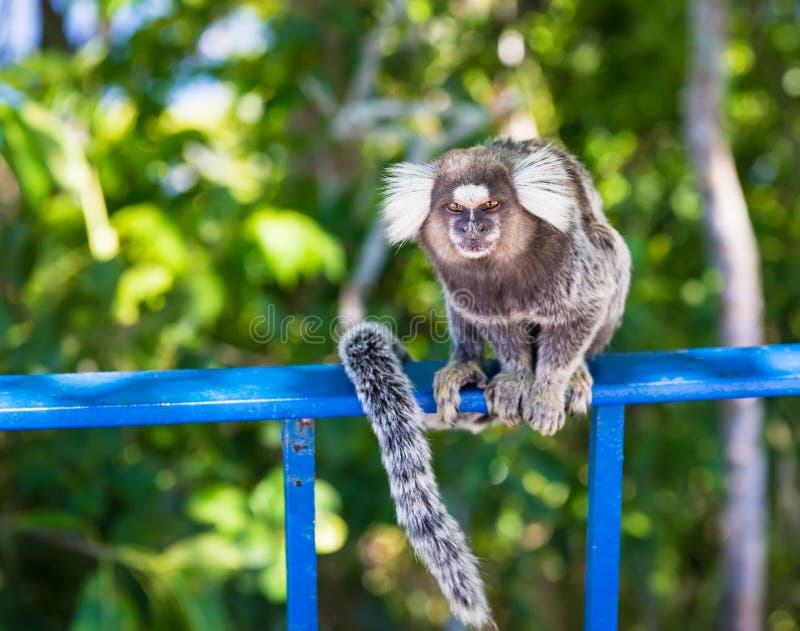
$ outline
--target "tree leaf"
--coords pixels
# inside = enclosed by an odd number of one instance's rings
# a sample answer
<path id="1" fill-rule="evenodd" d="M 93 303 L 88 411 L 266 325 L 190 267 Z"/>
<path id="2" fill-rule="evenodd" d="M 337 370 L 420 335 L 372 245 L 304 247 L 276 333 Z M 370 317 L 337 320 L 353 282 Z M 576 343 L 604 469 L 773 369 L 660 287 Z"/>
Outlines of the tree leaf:
<path id="1" fill-rule="evenodd" d="M 113 566 L 108 565 L 102 565 L 99 569 L 88 578 L 83 587 L 77 603 L 77 607 L 70 623 L 69 631 L 95 631 L 101 629 L 117 631 L 135 631 L 140 628 L 136 611 L 129 597 L 118 590 L 114 578 Z"/>

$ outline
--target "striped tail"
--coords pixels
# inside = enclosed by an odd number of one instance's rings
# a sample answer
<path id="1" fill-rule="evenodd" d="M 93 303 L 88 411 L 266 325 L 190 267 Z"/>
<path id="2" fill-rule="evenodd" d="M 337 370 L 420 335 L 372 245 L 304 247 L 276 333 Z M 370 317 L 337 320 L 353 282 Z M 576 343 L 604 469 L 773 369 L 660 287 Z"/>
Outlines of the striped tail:
<path id="1" fill-rule="evenodd" d="M 412 385 L 400 362 L 410 358 L 406 350 L 386 327 L 373 323 L 361 323 L 348 330 L 339 343 L 339 354 L 380 445 L 382 461 L 389 480 L 390 491 L 396 507 L 398 523 L 403 526 L 415 551 L 429 571 L 437 580 L 454 616 L 463 623 L 479 628 L 495 628 L 485 594 L 476 559 L 470 549 L 468 541 L 457 522 L 447 511 L 442 501 L 431 464 L 431 451 L 423 429 L 424 415 L 413 395 Z"/>

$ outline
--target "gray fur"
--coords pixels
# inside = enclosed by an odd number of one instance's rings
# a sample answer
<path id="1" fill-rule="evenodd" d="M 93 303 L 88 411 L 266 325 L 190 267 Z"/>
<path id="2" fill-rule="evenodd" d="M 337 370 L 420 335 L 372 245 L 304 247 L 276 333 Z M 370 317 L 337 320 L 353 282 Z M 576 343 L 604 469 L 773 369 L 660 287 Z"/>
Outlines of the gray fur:
<path id="1" fill-rule="evenodd" d="M 340 342 L 340 354 L 380 443 L 399 519 L 416 550 L 440 585 L 456 617 L 470 625 L 492 625 L 475 560 L 458 525 L 443 507 L 430 465 L 430 451 L 421 427 L 456 427 L 476 432 L 499 421 L 514 424 L 526 422 L 543 434 L 553 434 L 564 425 L 565 413 L 585 415 L 591 402 L 592 378 L 585 363 L 609 342 L 621 319 L 629 286 L 631 259 L 626 244 L 605 218 L 600 198 L 586 169 L 568 152 L 548 142 L 500 139 L 468 149 L 450 151 L 423 167 L 404 165 L 390 169 L 383 213 L 390 242 L 416 238 L 433 266 L 444 291 L 452 342 L 451 361 L 435 376 L 434 389 L 438 415 L 423 417 L 401 364 L 404 350 L 386 328 L 365 324 L 353 328 Z M 460 389 L 469 383 L 484 387 L 489 416 L 460 414 Z M 484 341 L 492 347 L 502 369 L 488 384 L 483 365 Z"/>
<path id="2" fill-rule="evenodd" d="M 451 362 L 437 375 L 435 397 L 443 422 L 457 422 L 460 387 L 468 383 L 481 383 L 486 377 L 475 369 L 483 360 L 483 342 L 490 344 L 502 367 L 486 388 L 485 396 L 490 413 L 514 425 L 524 421 L 543 434 L 552 434 L 564 425 L 566 408 L 573 414 L 586 413 L 591 400 L 591 379 L 584 362 L 595 355 L 608 343 L 621 319 L 629 284 L 631 258 L 626 244 L 605 218 L 599 196 L 587 171 L 571 154 L 551 143 L 539 141 L 520 142 L 502 139 L 468 149 L 448 151 L 434 162 L 434 177 L 428 213 L 416 237 L 435 269 L 445 293 L 452 341 Z M 484 186 L 498 206 L 489 210 L 479 205 L 456 212 L 447 209 L 455 192 L 466 185 Z"/>
<path id="3" fill-rule="evenodd" d="M 396 507 L 398 523 L 403 526 L 415 551 L 439 584 L 455 617 L 464 623 L 480 628 L 495 627 L 485 595 L 477 560 L 471 552 L 467 539 L 456 521 L 447 511 L 441 499 L 431 464 L 431 452 L 424 433 L 425 416 L 414 397 L 412 384 L 403 370 L 401 361 L 410 356 L 386 327 L 373 323 L 361 323 L 348 330 L 339 342 L 339 353 L 348 376 L 354 384 L 357 394 L 380 445 L 383 464 L 388 476 L 391 494 Z"/>

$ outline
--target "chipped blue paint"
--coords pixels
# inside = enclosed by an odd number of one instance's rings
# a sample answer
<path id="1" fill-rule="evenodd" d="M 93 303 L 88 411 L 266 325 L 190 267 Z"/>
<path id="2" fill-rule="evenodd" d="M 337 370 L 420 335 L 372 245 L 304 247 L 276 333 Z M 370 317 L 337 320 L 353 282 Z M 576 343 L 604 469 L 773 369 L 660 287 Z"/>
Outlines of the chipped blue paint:
<path id="1" fill-rule="evenodd" d="M 364 414 L 340 365 L 302 366 L 144 372 L 0 376 L 0 430 L 196 423 L 284 419 L 283 438 L 286 521 L 289 630 L 314 631 L 317 627 L 316 562 L 314 536 L 314 427 L 308 418 L 354 416 Z M 617 628 L 617 615 L 624 405 L 712 399 L 800 395 L 800 343 L 749 348 L 712 348 L 681 351 L 601 356 L 590 365 L 595 381 L 590 438 L 589 514 L 588 519 L 585 624 L 586 631 L 611 631 Z M 433 412 L 432 378 L 441 363 L 421 362 L 406 365 L 423 410 Z M 486 406 L 480 391 L 468 390 L 463 395 L 462 410 L 484 412 Z"/>
<path id="2" fill-rule="evenodd" d="M 317 629 L 317 601 L 314 492 L 315 466 L 314 421 L 310 419 L 290 419 L 283 422 L 282 438 L 284 475 L 288 627 L 293 631 L 313 631 Z"/>

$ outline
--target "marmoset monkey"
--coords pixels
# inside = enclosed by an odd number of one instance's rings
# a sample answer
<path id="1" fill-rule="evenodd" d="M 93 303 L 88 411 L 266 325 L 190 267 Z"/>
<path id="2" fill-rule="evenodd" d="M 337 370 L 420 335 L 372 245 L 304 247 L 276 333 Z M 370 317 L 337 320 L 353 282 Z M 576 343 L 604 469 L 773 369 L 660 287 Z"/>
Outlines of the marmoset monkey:
<path id="1" fill-rule="evenodd" d="M 606 220 L 599 195 L 588 172 L 571 154 L 550 143 L 539 141 L 517 142 L 503 139 L 463 150 L 451 150 L 429 165 L 400 164 L 390 169 L 384 209 L 388 238 L 393 244 L 416 237 L 436 271 L 444 291 L 452 344 L 451 361 L 435 377 L 434 394 L 442 421 L 456 423 L 461 387 L 468 384 L 486 385 L 485 396 L 490 414 L 514 424 L 524 421 L 543 434 L 552 434 L 563 426 L 566 408 L 572 414 L 586 414 L 590 403 L 592 381 L 585 360 L 595 355 L 609 342 L 621 319 L 630 278 L 630 254 L 623 240 Z M 487 384 L 482 365 L 484 340 L 492 347 L 502 370 Z"/>
<path id="2" fill-rule="evenodd" d="M 433 387 L 439 415 L 425 418 L 401 364 L 411 357 L 387 328 L 371 323 L 356 325 L 340 340 L 339 353 L 379 442 L 399 520 L 415 550 L 439 583 L 454 615 L 463 622 L 477 627 L 494 627 L 476 560 L 461 529 L 443 505 L 432 469 L 424 427 L 454 426 L 476 432 L 491 424 L 477 414 L 459 414 L 460 388 L 471 383 L 483 388 L 491 420 L 515 424 L 525 421 L 543 434 L 552 434 L 564 425 L 565 408 L 572 414 L 585 414 L 591 401 L 592 380 L 585 362 L 609 341 L 622 316 L 630 275 L 630 254 L 621 236 L 609 225 L 590 175 L 572 155 L 552 144 L 539 141 L 516 142 L 502 139 L 468 149 L 449 151 L 429 165 L 399 164 L 389 169 L 383 214 L 390 243 L 417 239 L 432 264 L 444 290 L 452 343 L 451 361 L 437 373 Z M 490 344 L 502 369 L 489 383 L 482 364 L 484 340 Z"/>

